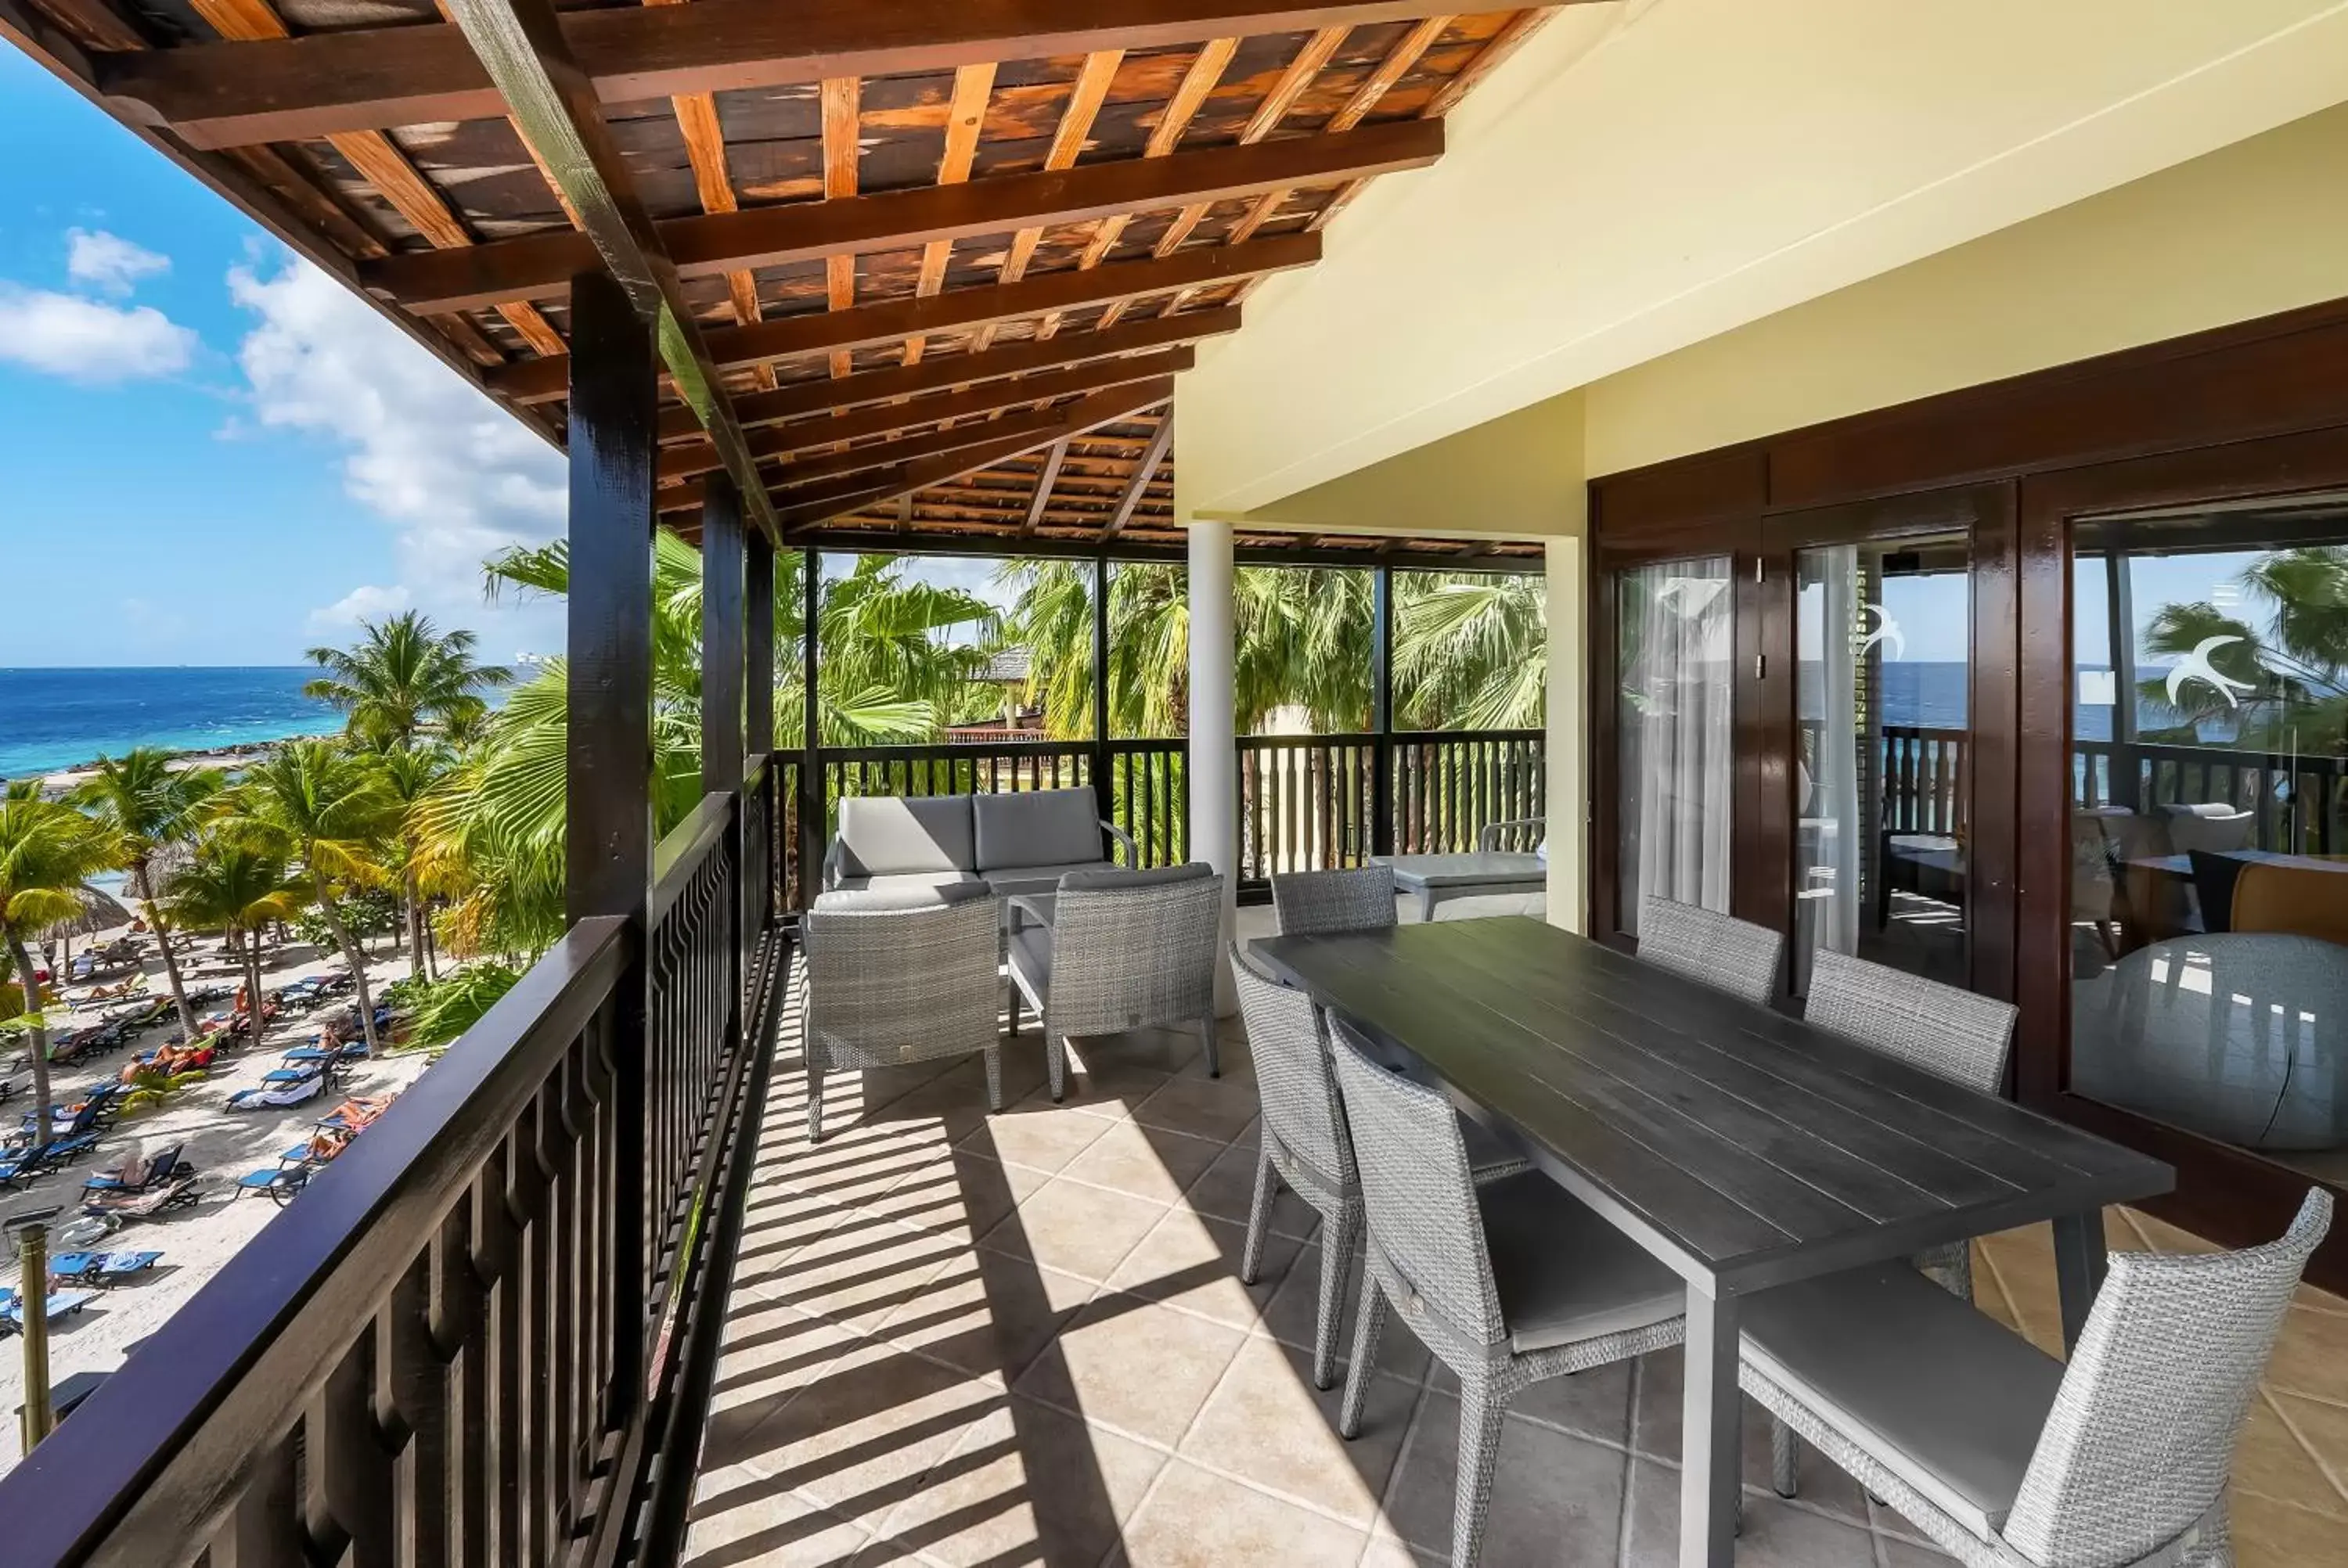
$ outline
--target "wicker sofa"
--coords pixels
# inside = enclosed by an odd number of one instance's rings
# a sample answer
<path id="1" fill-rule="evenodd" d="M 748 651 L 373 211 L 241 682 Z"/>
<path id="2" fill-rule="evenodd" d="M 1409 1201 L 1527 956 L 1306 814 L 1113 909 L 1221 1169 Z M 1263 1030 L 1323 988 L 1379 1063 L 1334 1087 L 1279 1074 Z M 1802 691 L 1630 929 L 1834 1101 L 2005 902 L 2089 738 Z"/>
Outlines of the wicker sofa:
<path id="1" fill-rule="evenodd" d="M 839 802 L 839 829 L 823 863 L 825 890 L 891 890 L 984 884 L 998 897 L 1052 892 L 1067 872 L 1104 869 L 1116 864 L 1102 854 L 1104 830 L 1121 846 L 1126 866 L 1138 864 L 1132 839 L 1119 829 L 1097 819 L 1095 792 L 1079 788 L 919 797 L 850 797 Z"/>

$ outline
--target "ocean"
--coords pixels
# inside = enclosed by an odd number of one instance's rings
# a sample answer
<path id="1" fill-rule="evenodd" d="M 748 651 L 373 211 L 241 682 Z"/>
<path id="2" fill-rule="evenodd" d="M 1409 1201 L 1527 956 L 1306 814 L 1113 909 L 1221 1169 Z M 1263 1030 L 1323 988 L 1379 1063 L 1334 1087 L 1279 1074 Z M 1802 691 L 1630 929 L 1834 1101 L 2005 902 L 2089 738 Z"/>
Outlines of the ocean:
<path id="1" fill-rule="evenodd" d="M 324 703 L 301 694 L 301 686 L 319 673 L 314 667 L 180 667 L 149 668 L 0 669 L 0 779 L 47 774 L 144 744 L 176 750 L 201 750 L 335 731 L 342 717 Z"/>

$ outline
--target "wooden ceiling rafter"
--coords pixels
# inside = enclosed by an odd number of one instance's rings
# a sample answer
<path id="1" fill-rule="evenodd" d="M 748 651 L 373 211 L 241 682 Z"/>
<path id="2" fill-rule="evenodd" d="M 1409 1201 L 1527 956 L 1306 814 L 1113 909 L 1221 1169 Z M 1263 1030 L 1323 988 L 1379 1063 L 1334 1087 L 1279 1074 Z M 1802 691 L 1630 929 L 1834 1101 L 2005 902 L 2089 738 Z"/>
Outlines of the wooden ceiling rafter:
<path id="1" fill-rule="evenodd" d="M 1085 56 L 1043 165 L 1046 172 L 1070 169 L 1084 149 L 1124 56 L 1123 48 L 1097 50 Z M 1043 235 L 1041 225 L 1017 229 L 999 272 L 999 282 L 1013 284 L 1024 277 Z M 982 324 L 973 341 L 973 350 L 981 353 L 992 343 L 998 323 Z"/>
<path id="2" fill-rule="evenodd" d="M 983 131 L 997 69 L 994 61 L 957 67 L 948 107 L 947 124 L 936 183 L 939 188 L 951 188 L 969 181 Z M 915 290 L 917 298 L 932 297 L 944 287 L 953 241 L 941 237 L 925 241 Z M 901 357 L 902 365 L 909 368 L 921 363 L 926 349 L 926 336 L 916 333 L 906 340 Z"/>
<path id="3" fill-rule="evenodd" d="M 1170 411 L 1160 422 L 1148 445 L 1134 466 L 1132 475 L 1109 522 L 1103 528 L 1102 538 L 1105 542 L 1115 539 L 1131 519 L 1145 489 L 1159 466 L 1169 456 L 1174 432 L 1174 421 Z"/>
<path id="4" fill-rule="evenodd" d="M 822 79 L 819 88 L 824 199 L 827 202 L 852 200 L 858 193 L 860 150 L 860 80 L 854 77 L 832 77 Z M 856 294 L 856 256 L 852 251 L 825 257 L 827 303 L 833 313 L 853 309 Z M 832 351 L 829 367 L 834 379 L 845 378 L 852 370 L 850 353 L 845 348 Z"/>
<path id="5" fill-rule="evenodd" d="M 1069 448 L 1069 441 L 1064 440 L 1055 444 L 1048 452 L 1034 486 L 1029 504 L 1020 528 L 1021 537 L 1032 537 L 1048 508 Z"/>
<path id="6" fill-rule="evenodd" d="M 675 95 L 670 101 L 694 178 L 696 195 L 705 214 L 726 214 L 738 210 L 738 200 L 728 167 L 724 132 L 713 92 L 705 90 Z M 764 318 L 756 279 L 748 268 L 736 268 L 725 274 L 736 325 L 753 325 Z M 771 389 L 776 382 L 770 366 L 753 367 L 754 383 L 761 389 Z M 646 5 L 674 5 L 686 0 L 643 0 Z"/>

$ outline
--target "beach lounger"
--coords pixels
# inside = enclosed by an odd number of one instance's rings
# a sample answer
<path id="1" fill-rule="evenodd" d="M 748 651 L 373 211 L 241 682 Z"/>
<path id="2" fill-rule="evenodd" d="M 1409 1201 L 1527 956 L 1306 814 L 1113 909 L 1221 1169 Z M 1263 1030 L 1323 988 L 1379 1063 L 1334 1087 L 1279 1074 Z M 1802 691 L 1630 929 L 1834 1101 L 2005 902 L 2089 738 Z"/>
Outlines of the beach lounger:
<path id="1" fill-rule="evenodd" d="M 54 1325 L 69 1316 L 78 1312 L 98 1297 L 94 1292 L 69 1290 L 49 1294 L 46 1299 L 45 1316 L 47 1322 Z M 15 1290 L 0 1287 L 0 1327 L 21 1333 L 24 1319 L 23 1299 Z"/>
<path id="2" fill-rule="evenodd" d="M 195 1169 L 183 1159 L 184 1144 L 175 1144 L 148 1160 L 145 1170 L 136 1181 L 126 1181 L 118 1173 L 104 1173 L 91 1177 L 84 1183 L 84 1191 L 140 1194 L 183 1175 L 192 1175 Z"/>
<path id="3" fill-rule="evenodd" d="M 306 1149 L 297 1148 L 282 1156 L 280 1165 L 274 1169 L 256 1170 L 238 1178 L 234 1196 L 242 1197 L 250 1194 L 266 1194 L 282 1208 L 305 1187 L 315 1168 L 308 1159 Z"/>
<path id="4" fill-rule="evenodd" d="M 328 1074 L 322 1063 L 304 1070 L 280 1069 L 264 1074 L 261 1086 L 233 1092 L 227 1101 L 228 1110 L 253 1110 L 286 1107 L 304 1102 L 324 1092 Z"/>
<path id="5" fill-rule="evenodd" d="M 153 1268 L 165 1255 L 159 1250 L 118 1252 L 75 1252 L 57 1255 L 50 1263 L 51 1276 L 61 1281 L 109 1287 L 135 1277 Z"/>
<path id="6" fill-rule="evenodd" d="M 82 1213 L 88 1216 L 118 1224 L 123 1220 L 153 1218 L 176 1208 L 194 1205 L 200 1195 L 193 1174 L 180 1176 L 143 1194 L 118 1194 L 102 1193 L 85 1196 Z"/>

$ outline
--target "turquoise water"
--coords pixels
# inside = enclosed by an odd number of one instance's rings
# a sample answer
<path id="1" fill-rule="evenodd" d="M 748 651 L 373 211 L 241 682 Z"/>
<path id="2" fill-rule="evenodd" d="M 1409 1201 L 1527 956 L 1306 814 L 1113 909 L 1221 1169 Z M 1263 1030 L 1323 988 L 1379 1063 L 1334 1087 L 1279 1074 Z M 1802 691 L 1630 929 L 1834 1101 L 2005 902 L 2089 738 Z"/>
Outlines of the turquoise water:
<path id="1" fill-rule="evenodd" d="M 53 772 L 143 744 L 179 750 L 208 749 L 335 731 L 342 719 L 325 704 L 301 695 L 301 686 L 319 671 L 306 666 L 254 668 L 191 667 L 89 669 L 0 669 L 0 777 L 12 778 Z"/>

